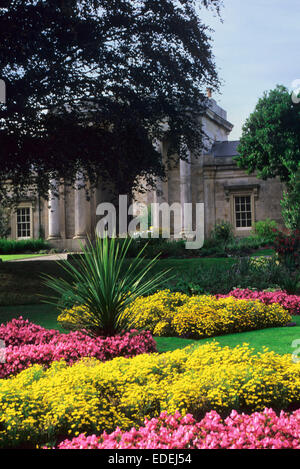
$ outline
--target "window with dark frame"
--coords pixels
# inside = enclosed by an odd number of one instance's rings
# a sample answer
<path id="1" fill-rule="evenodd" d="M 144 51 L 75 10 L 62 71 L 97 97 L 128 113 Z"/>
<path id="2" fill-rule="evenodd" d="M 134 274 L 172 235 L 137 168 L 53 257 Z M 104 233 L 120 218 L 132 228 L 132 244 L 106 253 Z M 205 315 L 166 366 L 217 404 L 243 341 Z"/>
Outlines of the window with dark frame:
<path id="1" fill-rule="evenodd" d="M 30 207 L 23 207 L 17 209 L 17 238 L 30 238 L 31 236 L 31 212 Z"/>
<path id="2" fill-rule="evenodd" d="M 250 228 L 252 227 L 252 214 L 251 201 L 251 197 L 250 195 L 240 196 L 240 195 L 234 197 L 235 220 L 235 224 L 237 229 Z"/>

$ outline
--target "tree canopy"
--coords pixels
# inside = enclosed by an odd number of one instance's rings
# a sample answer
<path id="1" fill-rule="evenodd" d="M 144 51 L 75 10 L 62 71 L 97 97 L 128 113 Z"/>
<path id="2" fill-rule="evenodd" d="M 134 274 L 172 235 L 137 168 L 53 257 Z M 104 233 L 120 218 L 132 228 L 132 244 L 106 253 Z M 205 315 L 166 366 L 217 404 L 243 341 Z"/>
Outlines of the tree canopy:
<path id="1" fill-rule="evenodd" d="M 264 93 L 263 97 L 258 101 L 254 111 L 247 120 L 243 128 L 243 132 L 238 150 L 239 155 L 236 159 L 239 166 L 251 173 L 256 171 L 259 178 L 264 179 L 280 177 L 281 181 L 289 183 L 298 169 L 300 162 L 300 104 L 294 103 L 287 88 L 279 84 L 275 89 Z"/>
<path id="2" fill-rule="evenodd" d="M 99 177 L 113 181 L 121 192 L 128 192 L 135 182 L 137 175 L 144 175 L 150 183 L 164 172 L 160 154 L 152 143 L 157 139 L 168 138 L 170 155 L 177 154 L 184 158 L 186 145 L 190 150 L 201 152 L 203 145 L 203 134 L 198 118 L 206 109 L 205 90 L 207 86 L 218 90 L 219 82 L 211 46 L 211 30 L 201 19 L 202 9 L 211 9 L 218 14 L 223 0 L 0 0 L 0 77 L 7 85 L 7 106 L 0 105 L 0 201 L 7 199 L 6 181 L 11 180 L 15 198 L 20 198 L 30 187 L 43 196 L 47 196 L 50 181 L 54 178 L 74 181 L 76 170 L 80 169 L 92 184 L 96 184 Z"/>

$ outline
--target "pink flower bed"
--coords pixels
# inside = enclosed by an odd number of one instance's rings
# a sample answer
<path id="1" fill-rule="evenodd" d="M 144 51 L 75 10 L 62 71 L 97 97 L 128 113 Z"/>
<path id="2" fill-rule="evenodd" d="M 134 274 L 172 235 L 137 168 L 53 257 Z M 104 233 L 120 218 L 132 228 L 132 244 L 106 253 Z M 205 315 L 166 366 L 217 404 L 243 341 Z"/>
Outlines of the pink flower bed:
<path id="1" fill-rule="evenodd" d="M 6 324 L 0 324 L 0 340 L 5 341 L 6 346 L 17 346 L 29 344 L 32 344 L 36 345 L 45 343 L 49 343 L 53 338 L 61 335 L 58 330 L 49 330 L 23 319 L 21 315 L 18 319 L 13 319 Z"/>
<path id="2" fill-rule="evenodd" d="M 252 299 L 259 300 L 266 304 L 278 303 L 279 304 L 286 309 L 293 315 L 300 315 L 300 296 L 287 294 L 285 291 L 265 292 L 266 291 L 253 291 L 249 289 L 236 289 L 225 295 L 216 295 L 217 298 L 223 298 L 231 296 L 240 299 Z"/>
<path id="3" fill-rule="evenodd" d="M 300 449 L 300 409 L 291 414 L 281 412 L 279 416 L 271 409 L 267 409 L 263 412 L 255 413 L 251 415 L 239 414 L 234 410 L 224 421 L 217 412 L 213 411 L 207 414 L 201 422 L 197 423 L 191 415 L 183 417 L 177 411 L 173 416 L 163 412 L 160 417 L 145 421 L 145 425 L 137 430 L 133 428 L 127 432 L 123 432 L 119 429 L 109 435 L 104 432 L 100 437 L 95 435 L 90 436 L 80 435 L 70 440 L 66 440 L 58 445 L 58 449 L 186 449 L 287 449 Z"/>
<path id="4" fill-rule="evenodd" d="M 157 352 L 156 344 L 150 332 L 144 332 L 138 333 L 135 331 L 128 332 L 118 336 L 104 338 L 100 337 L 94 339 L 80 332 L 74 332 L 67 334 L 63 334 L 53 330 L 48 331 L 41 327 L 24 320 L 20 317 L 5 325 L 0 325 L 0 339 L 4 340 L 6 345 L 5 363 L 0 364 L 0 378 L 5 378 L 16 374 L 34 364 L 40 364 L 47 367 L 54 361 L 64 360 L 70 364 L 72 364 L 84 357 L 94 357 L 101 361 L 111 360 L 116 357 L 122 356 L 128 358 L 139 354 Z"/>

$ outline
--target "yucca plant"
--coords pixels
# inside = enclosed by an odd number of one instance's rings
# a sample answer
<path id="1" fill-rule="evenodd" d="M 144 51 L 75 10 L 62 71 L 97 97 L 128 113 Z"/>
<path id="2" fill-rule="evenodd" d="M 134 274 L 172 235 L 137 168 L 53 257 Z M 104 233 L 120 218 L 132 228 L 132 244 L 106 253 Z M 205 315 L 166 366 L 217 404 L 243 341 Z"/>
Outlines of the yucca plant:
<path id="1" fill-rule="evenodd" d="M 145 295 L 159 287 L 161 280 L 168 272 L 155 273 L 154 277 L 148 275 L 157 262 L 157 258 L 145 261 L 142 255 L 145 247 L 141 249 L 134 259 L 125 264 L 125 257 L 131 243 L 131 239 L 127 239 L 121 243 L 115 238 L 97 238 L 93 244 L 89 239 L 85 246 L 81 244 L 82 255 L 77 258 L 61 261 L 62 268 L 69 275 L 67 279 L 44 275 L 44 284 L 49 288 L 55 291 L 58 295 L 48 298 L 45 302 L 56 305 L 62 296 L 68 297 L 73 307 L 65 313 L 67 321 L 71 324 L 73 329 L 85 330 L 92 336 L 98 335 L 111 336 L 134 328 L 135 318 L 128 315 L 125 310 L 137 297 Z"/>

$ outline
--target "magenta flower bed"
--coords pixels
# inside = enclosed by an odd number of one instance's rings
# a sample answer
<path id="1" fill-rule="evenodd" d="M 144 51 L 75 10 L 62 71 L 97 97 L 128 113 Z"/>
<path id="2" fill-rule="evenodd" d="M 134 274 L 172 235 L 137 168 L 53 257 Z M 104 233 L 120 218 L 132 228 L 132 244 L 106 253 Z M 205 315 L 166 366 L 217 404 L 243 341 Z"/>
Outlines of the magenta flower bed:
<path id="1" fill-rule="evenodd" d="M 246 415 L 233 411 L 229 417 L 223 420 L 217 412 L 213 411 L 207 414 L 201 422 L 197 423 L 191 415 L 183 417 L 177 411 L 173 416 L 162 413 L 160 417 L 145 421 L 145 425 L 137 430 L 133 428 L 127 432 L 123 432 L 119 429 L 109 435 L 104 432 L 100 437 L 95 435 L 90 436 L 80 435 L 70 440 L 66 440 L 58 445 L 58 449 L 185 449 L 264 449 L 300 449 L 300 409 L 291 414 L 282 413 L 278 416 L 272 409 L 267 409 L 263 412 Z"/>
<path id="2" fill-rule="evenodd" d="M 143 332 L 131 331 L 118 336 L 104 338 L 100 337 L 94 339 L 80 332 L 74 332 L 67 334 L 63 334 L 58 331 L 50 330 L 49 331 L 26 320 L 21 317 L 19 319 L 15 319 L 5 325 L 0 325 L 0 339 L 4 340 L 6 347 L 5 363 L 0 364 L 0 378 L 5 378 L 16 374 L 34 364 L 40 364 L 47 367 L 54 361 L 64 360 L 70 364 L 72 364 L 84 357 L 94 357 L 101 361 L 106 361 L 120 356 L 128 358 L 139 354 L 157 352 L 156 344 L 150 332 Z"/>
<path id="3" fill-rule="evenodd" d="M 267 292 L 263 291 L 253 291 L 249 289 L 236 289 L 225 295 L 219 294 L 215 296 L 218 298 L 225 298 L 231 296 L 240 299 L 252 299 L 259 300 L 266 304 L 278 303 L 279 304 L 286 309 L 293 315 L 300 315 L 300 296 L 294 295 L 290 295 L 284 291 Z"/>
<path id="4" fill-rule="evenodd" d="M 23 319 L 21 315 L 18 319 L 13 319 L 6 324 L 0 324 L 0 340 L 5 341 L 6 346 L 16 346 L 33 344 L 36 345 L 40 344 L 49 343 L 53 338 L 61 335 L 58 330 L 49 330 Z"/>

